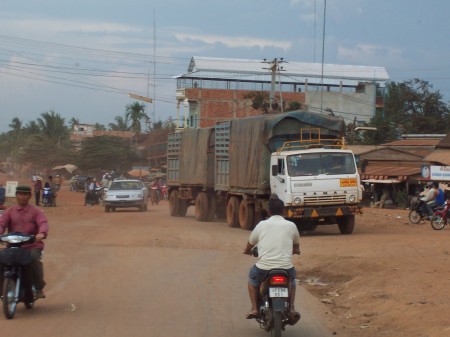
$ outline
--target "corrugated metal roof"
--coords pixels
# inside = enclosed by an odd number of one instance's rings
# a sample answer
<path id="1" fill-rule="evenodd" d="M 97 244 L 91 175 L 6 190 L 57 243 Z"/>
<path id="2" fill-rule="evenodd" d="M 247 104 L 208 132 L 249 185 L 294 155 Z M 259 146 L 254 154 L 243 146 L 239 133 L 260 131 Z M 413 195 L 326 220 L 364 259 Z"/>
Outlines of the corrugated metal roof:
<path id="1" fill-rule="evenodd" d="M 440 142 L 437 147 L 438 148 L 450 148 L 450 134 L 447 134 Z"/>
<path id="2" fill-rule="evenodd" d="M 365 179 L 369 179 L 373 177 L 392 177 L 407 176 L 421 173 L 421 167 L 422 163 L 419 163 L 417 167 L 413 166 L 373 166 L 369 165 L 365 168 L 365 172 L 361 174 Z"/>
<path id="3" fill-rule="evenodd" d="M 218 58 L 202 57 L 194 56 L 191 60 L 188 70 L 188 74 L 184 74 L 175 77 L 220 78 L 231 78 L 242 79 L 243 74 L 247 74 L 246 80 L 261 80 L 266 81 L 271 79 L 270 74 L 268 69 L 269 65 L 260 60 Z M 381 85 L 390 79 L 384 67 L 323 64 L 323 71 L 324 83 L 338 85 L 342 81 L 343 85 L 355 85 L 359 82 L 368 82 L 377 81 Z M 322 78 L 322 63 L 291 62 L 281 63 L 282 68 L 281 74 L 283 78 L 289 80 L 285 82 L 299 82 L 318 83 L 318 79 Z"/>
<path id="4" fill-rule="evenodd" d="M 387 143 L 382 144 L 382 145 L 387 146 L 436 146 L 440 143 L 442 139 L 435 138 L 437 139 L 406 139 L 398 140 Z"/>
<path id="5" fill-rule="evenodd" d="M 446 166 L 450 166 L 450 149 L 436 149 L 435 151 L 423 158 L 423 161 L 440 163 L 446 165 Z"/>

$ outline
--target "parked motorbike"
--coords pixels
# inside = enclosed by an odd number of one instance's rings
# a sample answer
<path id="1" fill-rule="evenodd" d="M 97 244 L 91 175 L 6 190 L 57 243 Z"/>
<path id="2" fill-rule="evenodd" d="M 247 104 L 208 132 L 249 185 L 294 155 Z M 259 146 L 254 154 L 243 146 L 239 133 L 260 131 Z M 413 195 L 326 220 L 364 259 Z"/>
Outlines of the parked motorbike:
<path id="1" fill-rule="evenodd" d="M 290 312 L 290 288 L 291 290 L 290 278 L 287 270 L 281 269 L 273 269 L 268 272 L 266 277 L 263 281 L 260 286 L 258 305 L 259 311 L 256 320 L 266 332 L 270 332 L 272 337 L 281 337 L 282 331 L 284 331 L 286 325 L 295 325 L 300 319 L 300 314 L 297 312 Z M 256 257 L 258 256 L 257 248 L 253 246 L 252 255 Z"/>
<path id="2" fill-rule="evenodd" d="M 150 190 L 150 196 L 151 204 L 154 205 L 158 205 L 159 201 L 159 193 L 158 188 L 154 187 L 151 187 Z"/>
<path id="3" fill-rule="evenodd" d="M 410 207 L 409 218 L 410 222 L 414 224 L 417 224 L 424 220 L 428 220 L 431 219 L 426 203 L 422 197 L 415 196 L 411 201 Z M 432 208 L 433 212 L 440 208 L 442 208 L 442 206 L 436 206 Z"/>
<path id="4" fill-rule="evenodd" d="M 438 230 L 442 230 L 445 226 L 449 224 L 450 212 L 450 203 L 447 199 L 444 204 L 444 207 L 439 209 L 435 210 L 434 214 L 431 219 L 431 225 L 433 229 Z"/>
<path id="5" fill-rule="evenodd" d="M 4 267 L 2 271 L 3 275 L 2 298 L 2 303 L 4 315 L 8 319 L 14 318 L 18 303 L 22 301 L 27 309 L 32 309 L 36 298 L 34 294 L 34 287 L 24 276 L 24 266 L 28 264 L 32 261 L 31 253 L 27 249 L 20 247 L 24 244 L 34 242 L 35 236 L 19 233 L 11 233 L 0 236 L 0 242 L 8 247 L 0 251 L 0 259 Z"/>

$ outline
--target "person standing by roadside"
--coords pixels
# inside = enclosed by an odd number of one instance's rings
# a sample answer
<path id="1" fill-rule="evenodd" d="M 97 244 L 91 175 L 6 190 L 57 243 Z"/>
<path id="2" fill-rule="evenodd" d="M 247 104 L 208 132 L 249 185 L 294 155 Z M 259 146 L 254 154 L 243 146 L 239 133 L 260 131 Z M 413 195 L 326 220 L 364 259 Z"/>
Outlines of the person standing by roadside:
<path id="1" fill-rule="evenodd" d="M 42 290 L 45 286 L 43 265 L 41 261 L 42 253 L 44 248 L 44 244 L 43 240 L 47 238 L 49 226 L 47 217 L 40 209 L 28 203 L 32 196 L 31 186 L 19 185 L 16 189 L 16 200 L 17 204 L 10 207 L 1 214 L 0 219 L 0 236 L 6 232 L 10 233 L 17 232 L 35 236 L 35 242 L 24 245 L 23 247 L 31 252 L 32 262 L 26 266 L 25 271 L 26 275 L 31 279 L 36 289 L 35 298 L 46 298 Z M 0 273 L 0 292 L 1 292 L 3 280 L 3 273 Z M 0 262 L 0 270 L 4 269 Z"/>
<path id="2" fill-rule="evenodd" d="M 34 190 L 35 200 L 35 204 L 36 206 L 40 206 L 41 193 L 43 188 L 42 182 L 42 178 L 41 177 L 37 177 L 37 179 L 33 186 Z"/>
<path id="3" fill-rule="evenodd" d="M 60 189 L 62 180 L 59 174 L 57 174 L 54 179 L 55 187 L 55 191 L 59 191 Z"/>
<path id="4" fill-rule="evenodd" d="M 57 188 L 54 180 L 52 175 L 49 175 L 48 177 L 48 181 L 50 188 L 52 196 L 52 202 L 51 206 L 56 206 Z"/>

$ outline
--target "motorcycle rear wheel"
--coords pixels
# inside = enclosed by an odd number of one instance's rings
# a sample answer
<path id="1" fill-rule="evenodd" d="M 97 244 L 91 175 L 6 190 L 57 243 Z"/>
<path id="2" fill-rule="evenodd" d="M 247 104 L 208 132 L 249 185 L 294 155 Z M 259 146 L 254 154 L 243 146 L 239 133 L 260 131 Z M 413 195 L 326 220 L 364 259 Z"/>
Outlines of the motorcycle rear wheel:
<path id="1" fill-rule="evenodd" d="M 446 221 L 445 220 L 442 216 L 438 215 L 436 215 L 432 217 L 431 221 L 431 225 L 434 230 L 442 230 L 445 226 Z"/>
<path id="2" fill-rule="evenodd" d="M 422 216 L 415 210 L 411 210 L 409 213 L 409 221 L 414 224 L 418 224 L 422 219 Z"/>
<path id="3" fill-rule="evenodd" d="M 272 320 L 273 318 L 271 333 L 271 337 L 281 337 L 282 329 L 282 313 L 278 311 L 273 311 L 273 315 Z"/>
<path id="4" fill-rule="evenodd" d="M 2 300 L 4 316 L 8 319 L 12 319 L 16 313 L 17 303 L 15 300 L 16 280 L 9 278 L 5 278 L 3 281 L 3 287 L 2 292 L 3 296 Z"/>

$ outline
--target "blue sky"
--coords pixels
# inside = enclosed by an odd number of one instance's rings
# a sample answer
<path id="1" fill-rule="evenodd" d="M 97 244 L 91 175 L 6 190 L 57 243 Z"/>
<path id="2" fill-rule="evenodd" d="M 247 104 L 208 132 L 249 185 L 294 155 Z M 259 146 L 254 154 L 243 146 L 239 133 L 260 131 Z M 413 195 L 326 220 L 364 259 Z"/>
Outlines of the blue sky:
<path id="1" fill-rule="evenodd" d="M 197 56 L 254 59 L 281 57 L 288 61 L 307 62 L 321 62 L 324 6 L 324 0 L 230 0 L 226 1 L 200 0 L 130 0 L 126 1 L 108 0 L 16 0 L 0 3 L 0 132 L 8 131 L 12 118 L 19 117 L 24 124 L 39 117 L 45 111 L 53 110 L 68 120 L 74 116 L 84 123 L 100 123 L 106 125 L 114 121 L 115 116 L 124 115 L 126 105 L 135 101 L 126 94 L 130 92 L 154 98 L 154 104 L 146 104 L 147 113 L 158 121 L 176 117 L 175 82 L 173 76 L 186 72 L 191 56 Z M 401 81 L 418 78 L 428 81 L 449 100 L 450 96 L 450 60 L 449 25 L 450 1 L 436 0 L 327 0 L 325 28 L 324 63 L 386 67 L 392 81 Z"/>

